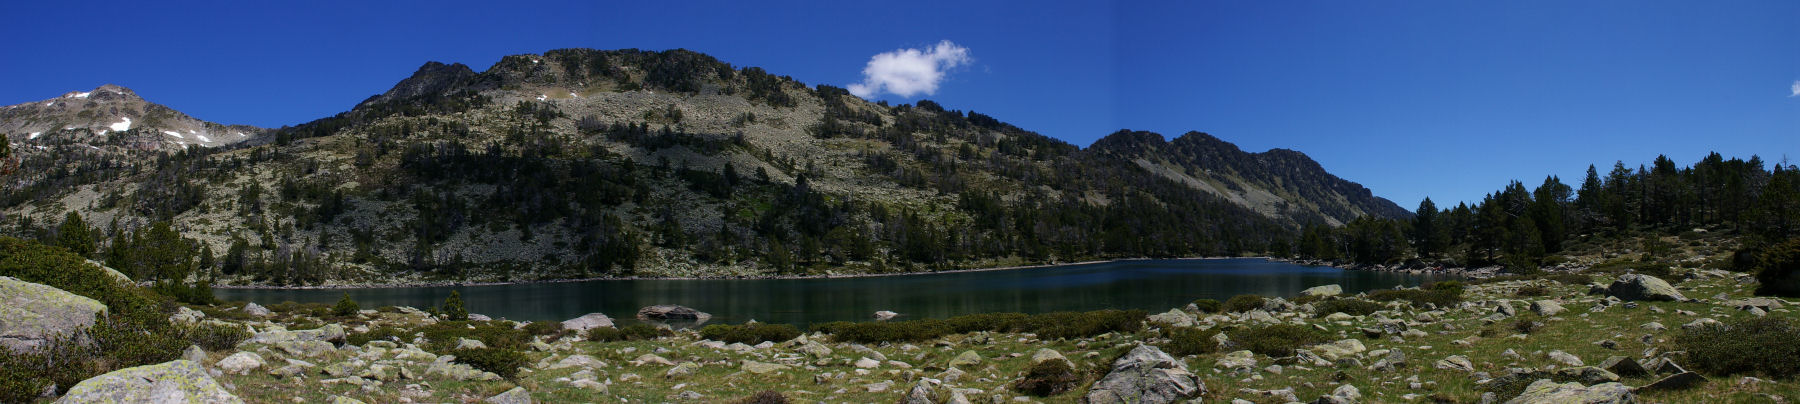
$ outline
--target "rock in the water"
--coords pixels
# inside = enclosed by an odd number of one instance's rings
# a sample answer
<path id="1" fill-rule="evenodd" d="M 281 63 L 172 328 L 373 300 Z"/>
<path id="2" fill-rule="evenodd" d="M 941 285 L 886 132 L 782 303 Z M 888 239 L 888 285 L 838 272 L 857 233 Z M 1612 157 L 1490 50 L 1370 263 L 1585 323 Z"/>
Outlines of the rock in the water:
<path id="1" fill-rule="evenodd" d="M 1541 316 L 1553 316 L 1566 310 L 1563 306 L 1556 302 L 1551 300 L 1538 300 L 1531 303 L 1530 309 Z"/>
<path id="2" fill-rule="evenodd" d="M 891 311 L 882 310 L 874 313 L 873 317 L 878 321 L 886 321 L 894 318 L 899 314 Z"/>
<path id="3" fill-rule="evenodd" d="M 243 312 L 249 315 L 259 317 L 266 317 L 272 314 L 270 310 L 253 302 L 247 304 L 242 308 Z"/>
<path id="4" fill-rule="evenodd" d="M 497 395 L 484 399 L 483 402 L 493 404 L 530 404 L 533 402 L 528 392 L 522 387 L 516 387 Z"/>
<path id="5" fill-rule="evenodd" d="M 972 350 L 966 350 L 949 361 L 948 365 L 955 367 L 972 367 L 980 363 L 983 359 L 979 354 Z"/>
<path id="6" fill-rule="evenodd" d="M 1627 274 L 1621 276 L 1608 287 L 1608 295 L 1629 301 L 1639 300 L 1662 301 L 1682 301 L 1687 299 L 1679 291 L 1665 281 L 1656 277 L 1639 274 Z"/>
<path id="7" fill-rule="evenodd" d="M 668 320 L 672 319 L 683 320 L 704 320 L 709 319 L 711 315 L 688 307 L 676 305 L 655 305 L 642 308 L 637 312 L 637 318 L 641 320 Z"/>
<path id="8" fill-rule="evenodd" d="M 212 379 L 200 365 L 191 361 L 177 360 L 171 362 L 127 368 L 96 376 L 78 383 L 59 399 L 57 403 L 163 403 L 182 402 L 205 403 L 242 403 L 243 401 L 226 390 Z"/>
<path id="9" fill-rule="evenodd" d="M 1300 292 L 1300 296 L 1314 296 L 1319 297 L 1336 296 L 1343 293 L 1342 286 L 1334 284 L 1311 287 Z"/>
<path id="10" fill-rule="evenodd" d="M 1142 344 L 1114 362 L 1111 371 L 1091 388 L 1085 398 L 1090 404 L 1141 403 L 1169 403 L 1203 393 L 1205 388 L 1198 378 L 1187 370 L 1186 365 L 1153 346 Z"/>
<path id="11" fill-rule="evenodd" d="M 564 329 L 584 334 L 589 329 L 602 327 L 609 328 L 614 327 L 614 322 L 611 318 L 604 314 L 598 313 L 591 313 L 572 319 L 564 321 L 562 323 Z"/>
<path id="12" fill-rule="evenodd" d="M 93 299 L 70 293 L 50 286 L 23 281 L 10 277 L 0 277 L 0 346 L 22 353 L 33 352 L 51 340 L 92 326 L 97 316 L 106 312 L 107 306 Z"/>
<path id="13" fill-rule="evenodd" d="M 1619 404 L 1635 402 L 1635 396 L 1631 388 L 1619 383 L 1605 383 L 1591 386 L 1587 386 L 1574 382 L 1558 384 L 1548 379 L 1538 379 L 1529 385 L 1519 396 L 1507 401 L 1506 404 Z"/>
<path id="14" fill-rule="evenodd" d="M 214 365 L 224 372 L 241 375 L 265 365 L 261 356 L 253 352 L 239 352 L 220 360 Z"/>

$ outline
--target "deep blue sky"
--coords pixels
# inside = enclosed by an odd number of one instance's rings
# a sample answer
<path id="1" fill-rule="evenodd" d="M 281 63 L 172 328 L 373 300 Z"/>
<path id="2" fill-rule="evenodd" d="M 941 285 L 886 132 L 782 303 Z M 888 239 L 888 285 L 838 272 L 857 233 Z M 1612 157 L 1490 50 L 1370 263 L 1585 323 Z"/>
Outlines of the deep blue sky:
<path id="1" fill-rule="evenodd" d="M 1534 186 L 1553 173 L 1574 184 L 1589 163 L 1605 169 L 1617 159 L 1635 167 L 1662 153 L 1685 165 L 1714 150 L 1735 157 L 1800 158 L 1800 97 L 1788 96 L 1800 73 L 1800 1 L 1675 2 L 1338 2 L 964 2 L 685 2 L 676 6 L 598 2 L 551 4 L 475 2 L 313 2 L 291 5 L 221 2 L 4 2 L 0 34 L 7 38 L 0 75 L 0 105 L 28 102 L 113 82 L 204 120 L 271 127 L 296 124 L 344 111 L 368 96 L 384 91 L 427 61 L 462 62 L 481 71 L 505 55 L 571 47 L 697 50 L 739 66 L 757 66 L 813 84 L 847 85 L 861 81 L 864 64 L 877 53 L 950 41 L 967 48 L 974 62 L 953 70 L 934 96 L 883 96 L 894 103 L 930 98 L 954 109 L 973 110 L 1082 146 L 1121 128 L 1159 131 L 1171 138 L 1190 130 L 1205 131 L 1254 152 L 1281 147 L 1305 152 L 1330 170 L 1410 209 L 1427 195 L 1444 205 L 1477 200 L 1515 178 Z"/>

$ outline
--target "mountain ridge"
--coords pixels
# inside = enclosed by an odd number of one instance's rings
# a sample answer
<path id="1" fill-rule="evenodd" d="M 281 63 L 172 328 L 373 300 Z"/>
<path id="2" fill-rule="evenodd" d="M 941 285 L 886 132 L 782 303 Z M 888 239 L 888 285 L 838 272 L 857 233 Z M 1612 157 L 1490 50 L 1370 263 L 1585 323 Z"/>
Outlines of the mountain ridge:
<path id="1" fill-rule="evenodd" d="M 68 211 L 78 211 L 111 234 L 124 234 L 164 220 L 224 261 L 214 266 L 223 283 L 276 285 L 432 279 L 490 281 L 606 276 L 747 276 L 918 271 L 1121 257 L 1255 254 L 1292 239 L 1300 227 L 1371 214 L 1404 216 L 1406 212 L 1327 172 L 1298 152 L 1245 153 L 1221 139 L 1189 134 L 1168 142 L 1149 132 L 1120 132 L 1136 141 L 1108 136 L 1085 149 L 970 111 L 948 110 L 929 100 L 899 105 L 867 102 L 831 85 L 812 86 L 753 67 L 738 68 L 695 51 L 558 49 L 539 55 L 511 55 L 479 73 L 464 65 L 429 62 L 391 88 L 333 116 L 275 130 L 251 143 L 179 153 L 153 162 L 103 162 L 105 175 L 32 177 L 13 186 L 28 196 L 0 199 L 0 211 L 31 220 L 14 223 L 13 232 L 45 232 Z M 39 171 L 58 173 L 56 161 L 26 160 Z"/>

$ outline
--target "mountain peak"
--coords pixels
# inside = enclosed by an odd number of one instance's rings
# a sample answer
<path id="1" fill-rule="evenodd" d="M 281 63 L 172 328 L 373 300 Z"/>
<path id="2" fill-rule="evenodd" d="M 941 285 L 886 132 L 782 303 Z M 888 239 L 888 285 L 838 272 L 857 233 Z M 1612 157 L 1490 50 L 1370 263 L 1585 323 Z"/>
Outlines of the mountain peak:
<path id="1" fill-rule="evenodd" d="M 134 131 L 136 137 L 127 141 L 129 148 L 150 150 L 184 148 L 189 145 L 218 146 L 239 142 L 261 133 L 262 129 L 248 126 L 236 125 L 229 126 L 200 120 L 165 106 L 149 102 L 130 89 L 116 84 L 105 84 L 88 91 L 70 91 L 55 98 L 0 107 L 0 136 L 30 142 L 55 142 L 66 139 L 91 146 L 100 146 L 119 140 L 106 138 L 109 133 Z"/>

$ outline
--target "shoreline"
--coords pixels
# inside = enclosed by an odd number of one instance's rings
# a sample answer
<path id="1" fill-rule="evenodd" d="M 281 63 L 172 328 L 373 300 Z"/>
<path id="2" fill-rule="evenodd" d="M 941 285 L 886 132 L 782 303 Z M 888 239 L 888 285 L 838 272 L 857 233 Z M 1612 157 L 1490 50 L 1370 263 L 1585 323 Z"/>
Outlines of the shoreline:
<path id="1" fill-rule="evenodd" d="M 1100 264 L 1130 261 L 1165 260 L 1211 260 L 1234 259 L 1261 259 L 1267 261 L 1287 262 L 1304 265 L 1313 265 L 1263 256 L 1241 257 L 1206 257 L 1157 258 L 1139 257 L 1075 262 L 960 269 L 939 271 L 827 275 L 802 275 L 714 277 L 602 277 L 494 282 L 458 282 L 448 281 L 440 282 L 298 286 L 238 285 L 212 285 L 214 289 L 260 290 L 373 289 L 436 287 L 463 287 L 561 283 L 619 280 L 661 280 L 684 281 L 713 280 L 792 280 L 815 279 L 842 279 L 907 276 L 1035 269 L 1053 267 Z M 1349 270 L 1349 268 L 1332 266 L 1337 268 Z"/>

